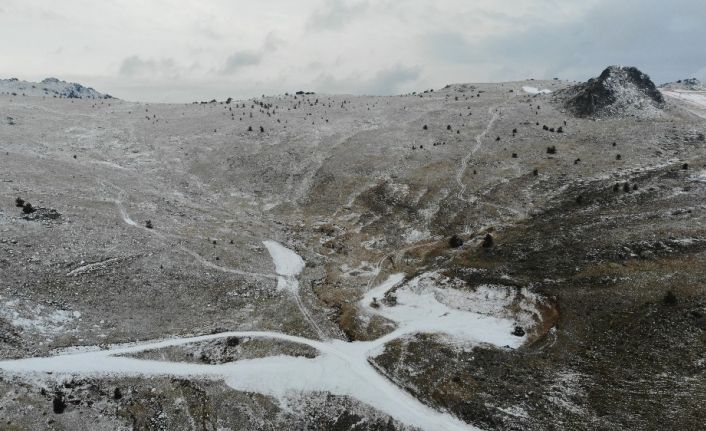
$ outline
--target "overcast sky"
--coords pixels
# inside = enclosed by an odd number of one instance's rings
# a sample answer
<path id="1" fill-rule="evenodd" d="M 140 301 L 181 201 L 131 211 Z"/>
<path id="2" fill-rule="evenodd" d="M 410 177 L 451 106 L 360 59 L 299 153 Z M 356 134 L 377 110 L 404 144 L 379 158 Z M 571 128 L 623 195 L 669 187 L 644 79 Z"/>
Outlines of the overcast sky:
<path id="1" fill-rule="evenodd" d="M 320 92 L 362 94 L 395 94 L 427 88 L 438 88 L 453 82 L 489 82 L 537 78 L 585 79 L 597 75 L 608 64 L 636 65 L 659 83 L 693 76 L 706 79 L 706 0 L 298 0 L 204 0 L 194 1 L 164 0 L 0 0 L 0 77 L 39 80 L 49 76 L 81 83 L 124 99 L 157 102 L 183 102 L 212 99 L 243 98 L 303 89 Z"/>

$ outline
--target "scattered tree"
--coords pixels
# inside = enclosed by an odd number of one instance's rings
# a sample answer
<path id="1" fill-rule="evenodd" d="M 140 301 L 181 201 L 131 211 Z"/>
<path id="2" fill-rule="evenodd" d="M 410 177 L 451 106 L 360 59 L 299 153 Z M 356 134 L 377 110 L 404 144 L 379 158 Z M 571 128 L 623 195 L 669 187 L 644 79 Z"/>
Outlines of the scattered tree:
<path id="1" fill-rule="evenodd" d="M 547 154 L 556 154 L 556 147 L 553 145 L 549 147 L 547 147 Z"/>
<path id="2" fill-rule="evenodd" d="M 493 236 L 489 233 L 487 234 L 486 234 L 483 240 L 482 245 L 483 248 L 489 248 L 493 246 L 494 244 L 494 240 Z"/>
<path id="3" fill-rule="evenodd" d="M 32 205 L 31 203 L 27 202 L 25 202 L 22 209 L 23 213 L 28 214 L 35 212 L 36 210 Z"/>
<path id="4" fill-rule="evenodd" d="M 457 248 L 462 246 L 464 242 L 463 241 L 458 235 L 454 234 L 449 240 L 449 246 L 452 248 Z"/>
<path id="5" fill-rule="evenodd" d="M 63 414 L 67 406 L 61 393 L 57 392 L 54 396 L 52 403 L 53 411 L 56 414 Z"/>
<path id="6" fill-rule="evenodd" d="M 671 306 L 676 305 L 678 301 L 676 296 L 672 291 L 668 291 L 664 297 L 662 302 L 666 305 Z"/>
<path id="7" fill-rule="evenodd" d="M 152 220 L 147 220 L 145 223 L 145 227 L 149 229 L 153 229 L 153 225 L 151 221 Z"/>
<path id="8" fill-rule="evenodd" d="M 616 155 L 616 160 L 621 160 L 622 156 L 619 154 Z"/>
<path id="9" fill-rule="evenodd" d="M 22 198 L 18 197 L 15 200 L 15 206 L 18 207 L 23 207 L 25 202 Z"/>

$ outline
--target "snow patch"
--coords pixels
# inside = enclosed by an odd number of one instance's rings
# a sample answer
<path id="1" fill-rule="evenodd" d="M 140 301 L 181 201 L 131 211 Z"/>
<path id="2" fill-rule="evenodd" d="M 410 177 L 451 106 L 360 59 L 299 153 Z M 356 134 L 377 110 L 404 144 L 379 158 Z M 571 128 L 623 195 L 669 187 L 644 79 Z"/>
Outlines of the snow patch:
<path id="1" fill-rule="evenodd" d="M 81 313 L 77 311 L 61 310 L 50 310 L 43 306 L 37 304 L 23 303 L 16 299 L 3 302 L 0 302 L 0 317 L 9 321 L 12 325 L 25 331 L 37 333 L 45 335 L 55 334 L 66 330 L 66 326 L 74 320 L 80 318 Z"/>
<path id="2" fill-rule="evenodd" d="M 529 86 L 523 86 L 521 89 L 527 93 L 532 94 L 547 94 L 551 93 L 551 90 L 547 89 L 541 89 L 541 90 L 535 87 Z"/>

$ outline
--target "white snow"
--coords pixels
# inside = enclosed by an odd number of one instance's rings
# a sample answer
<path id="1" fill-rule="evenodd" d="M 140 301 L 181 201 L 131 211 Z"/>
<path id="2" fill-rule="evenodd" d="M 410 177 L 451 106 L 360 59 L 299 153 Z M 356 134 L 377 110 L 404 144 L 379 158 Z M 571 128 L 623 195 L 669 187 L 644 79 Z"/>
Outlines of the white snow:
<path id="1" fill-rule="evenodd" d="M 682 100 L 699 106 L 706 109 L 706 92 L 702 92 L 690 91 L 683 90 L 681 91 L 662 91 L 663 94 L 668 96 Z"/>
<path id="2" fill-rule="evenodd" d="M 547 94 L 551 93 L 551 90 L 547 89 L 541 89 L 541 90 L 535 87 L 529 86 L 523 86 L 521 89 L 527 93 L 532 94 Z"/>
<path id="3" fill-rule="evenodd" d="M 222 380 L 233 389 L 270 395 L 283 402 L 307 392 L 324 391 L 337 395 L 350 396 L 379 410 L 407 425 L 425 430 L 477 430 L 446 412 L 437 411 L 424 404 L 378 372 L 368 359 L 380 352 L 389 341 L 417 333 L 438 333 L 469 344 L 487 343 L 498 346 L 518 347 L 525 339 L 511 335 L 515 322 L 507 308 L 519 300 L 501 286 L 485 286 L 472 291 L 458 289 L 460 283 L 434 272 L 428 272 L 405 282 L 403 273 L 390 275 L 385 282 L 366 293 L 359 305 L 366 312 L 380 315 L 399 325 L 393 332 L 372 341 L 353 342 L 331 339 L 320 341 L 275 332 L 237 331 L 193 337 L 170 339 L 148 343 L 116 346 L 106 350 L 76 349 L 51 357 L 0 361 L 0 369 L 10 373 L 46 378 L 61 378 L 61 374 L 99 375 L 168 375 Z M 230 336 L 274 339 L 308 345 L 318 350 L 320 354 L 313 358 L 277 356 L 237 361 L 225 364 L 213 365 L 138 359 L 124 355 L 174 346 L 181 346 Z M 274 241 L 263 241 L 271 255 L 278 275 L 298 300 L 297 276 L 304 268 L 304 260 L 293 251 Z M 381 300 L 392 288 L 397 300 L 397 305 L 387 306 Z M 370 306 L 373 298 L 377 298 L 377 307 Z M 534 299 L 528 294 L 528 304 Z M 42 373 L 54 373 L 50 377 Z"/>
<path id="4" fill-rule="evenodd" d="M 6 319 L 14 326 L 23 330 L 46 335 L 55 334 L 64 331 L 69 323 L 75 319 L 80 318 L 81 313 L 77 311 L 61 310 L 50 310 L 41 305 L 24 302 L 15 299 L 0 303 L 0 317 Z"/>
<path id="5" fill-rule="evenodd" d="M 392 275 L 381 285 L 366 294 L 359 304 L 368 312 L 382 316 L 398 324 L 398 329 L 392 333 L 394 339 L 405 334 L 424 333 L 438 333 L 448 336 L 457 341 L 476 344 L 486 343 L 498 346 L 519 347 L 526 338 L 511 335 L 516 324 L 515 320 L 505 316 L 503 310 L 510 305 L 509 297 L 504 288 L 496 289 L 488 288 L 480 294 L 462 291 L 453 287 L 446 278 L 434 272 L 429 272 L 419 276 L 402 285 L 403 274 Z M 387 306 L 382 300 L 386 292 L 395 287 L 396 306 Z M 377 299 L 376 306 L 372 306 L 373 298 Z M 486 300 L 481 301 L 484 295 Z"/>
<path id="6" fill-rule="evenodd" d="M 262 242 L 266 247 L 272 258 L 278 275 L 287 276 L 296 276 L 304 269 L 305 265 L 304 261 L 298 254 L 291 250 L 274 241 L 266 240 Z"/>
<path id="7" fill-rule="evenodd" d="M 325 391 L 333 394 L 350 396 L 379 410 L 408 425 L 427 430 L 475 430 L 477 429 L 445 413 L 437 411 L 425 405 L 377 372 L 367 361 L 373 343 L 367 342 L 348 343 L 340 340 L 321 342 L 274 332 L 229 332 L 197 337 L 167 340 L 151 343 L 128 346 L 120 346 L 110 349 L 66 354 L 44 358 L 31 358 L 18 360 L 0 361 L 0 368 L 8 372 L 38 376 L 48 372 L 62 374 L 99 375 L 166 375 L 223 380 L 234 389 L 265 394 L 282 400 L 302 392 Z M 215 365 L 145 360 L 116 355 L 122 355 L 222 338 L 231 336 L 268 338 L 304 344 L 316 348 L 321 354 L 314 358 L 274 356 Z"/>

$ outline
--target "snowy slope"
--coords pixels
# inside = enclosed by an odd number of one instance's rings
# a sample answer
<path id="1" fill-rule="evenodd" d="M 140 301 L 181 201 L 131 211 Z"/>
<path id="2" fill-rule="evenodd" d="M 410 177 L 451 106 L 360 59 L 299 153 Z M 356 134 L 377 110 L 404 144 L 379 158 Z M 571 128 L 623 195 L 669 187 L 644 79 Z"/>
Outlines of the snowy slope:
<path id="1" fill-rule="evenodd" d="M 0 94 L 28 96 L 43 96 L 63 98 L 102 99 L 108 99 L 113 97 L 109 95 L 101 93 L 89 87 L 86 87 L 80 84 L 63 81 L 56 78 L 47 78 L 38 83 L 34 82 L 26 81 L 14 78 L 8 79 L 0 79 Z"/>

